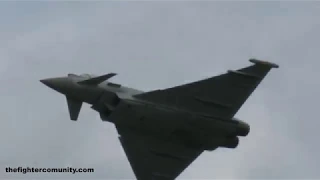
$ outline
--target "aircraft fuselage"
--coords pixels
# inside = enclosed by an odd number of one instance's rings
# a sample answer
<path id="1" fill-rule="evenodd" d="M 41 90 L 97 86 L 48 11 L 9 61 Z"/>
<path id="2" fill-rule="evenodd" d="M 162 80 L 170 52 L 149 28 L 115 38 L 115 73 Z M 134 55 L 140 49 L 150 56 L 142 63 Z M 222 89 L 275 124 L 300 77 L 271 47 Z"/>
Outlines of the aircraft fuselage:
<path id="1" fill-rule="evenodd" d="M 272 68 L 279 68 L 277 64 L 256 59 L 249 59 L 252 65 L 234 70 L 230 70 L 222 74 L 160 90 L 153 90 L 145 92 L 107 81 L 117 73 L 109 73 L 98 76 L 86 74 L 78 75 L 69 73 L 67 77 L 52 78 L 40 80 L 44 84 L 66 96 L 70 118 L 72 121 L 77 121 L 81 107 L 84 102 L 92 105 L 91 108 L 99 113 L 102 120 L 110 122 L 114 124 L 118 132 L 120 142 L 133 170 L 137 180 L 155 180 L 166 179 L 174 180 L 196 159 L 206 150 L 212 151 L 220 147 L 235 148 L 239 145 L 239 136 L 247 136 L 251 127 L 246 123 L 235 118 L 234 117 L 239 110 Z"/>
<path id="2" fill-rule="evenodd" d="M 238 146 L 239 140 L 238 136 L 246 136 L 249 132 L 249 125 L 242 121 L 234 119 L 224 119 L 194 112 L 192 110 L 180 109 L 172 105 L 157 104 L 135 98 L 134 95 L 144 92 L 141 91 L 105 81 L 95 86 L 89 85 L 83 85 L 76 82 L 86 79 L 82 77 L 76 77 L 72 79 L 62 77 L 60 78 L 55 78 L 55 85 L 46 82 L 48 86 L 64 94 L 71 99 L 80 102 L 85 102 L 92 105 L 91 108 L 98 112 L 102 120 L 111 122 L 118 126 L 141 135 L 183 144 L 187 146 L 201 147 L 207 150 L 213 150 L 218 147 L 235 148 Z"/>
<path id="3" fill-rule="evenodd" d="M 114 123 L 115 125 L 142 135 L 170 141 L 180 142 L 188 146 L 200 146 L 205 147 L 206 150 L 213 150 L 220 146 L 221 147 L 233 148 L 237 147 L 239 140 L 237 136 L 246 136 L 249 132 L 249 125 L 241 120 L 231 119 L 228 120 L 196 113 L 189 111 L 176 108 L 172 106 L 157 104 L 140 100 L 133 97 L 136 93 L 142 92 L 141 91 L 125 87 L 108 87 L 108 83 L 100 85 L 100 89 L 104 89 L 104 94 L 100 96 L 100 108 L 95 109 L 100 113 L 102 120 Z"/>

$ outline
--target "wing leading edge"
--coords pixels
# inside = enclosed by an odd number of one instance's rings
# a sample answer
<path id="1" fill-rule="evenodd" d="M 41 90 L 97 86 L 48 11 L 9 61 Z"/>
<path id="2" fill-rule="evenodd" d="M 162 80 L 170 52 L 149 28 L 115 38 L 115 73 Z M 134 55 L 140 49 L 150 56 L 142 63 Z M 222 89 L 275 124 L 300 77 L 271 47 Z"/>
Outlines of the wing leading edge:
<path id="1" fill-rule="evenodd" d="M 186 110 L 190 110 L 194 112 L 222 118 L 232 118 L 237 112 L 252 93 L 272 68 L 278 68 L 278 65 L 270 62 L 253 59 L 248 60 L 255 64 L 238 70 L 229 70 L 227 73 L 216 76 L 198 81 L 174 87 L 162 90 L 157 90 L 135 95 L 136 98 L 161 104 L 173 106 Z"/>
<path id="2" fill-rule="evenodd" d="M 125 133 L 121 131 L 122 129 L 121 127 L 116 127 L 120 135 L 119 139 L 129 161 L 137 180 L 173 180 L 177 177 L 204 151 L 199 149 L 193 149 L 189 148 L 176 144 L 155 139 L 149 138 L 151 137 L 137 135 L 136 133 Z"/>

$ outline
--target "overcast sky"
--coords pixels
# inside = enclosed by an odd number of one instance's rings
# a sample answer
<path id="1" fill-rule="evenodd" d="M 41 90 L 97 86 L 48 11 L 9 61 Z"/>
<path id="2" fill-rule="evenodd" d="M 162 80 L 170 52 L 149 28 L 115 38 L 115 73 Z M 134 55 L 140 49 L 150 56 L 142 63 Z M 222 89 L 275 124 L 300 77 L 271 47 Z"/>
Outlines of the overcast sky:
<path id="1" fill-rule="evenodd" d="M 274 62 L 280 65 L 280 69 L 273 69 L 241 109 L 235 116 L 251 124 L 251 132 L 248 137 L 242 138 L 239 147 L 234 150 L 222 149 L 212 152 L 206 152 L 185 170 L 178 179 L 291 179 L 320 178 L 319 106 L 320 98 L 319 69 L 320 61 L 320 2 L 260 2 L 128 2 L 123 2 L 67 3 L 47 2 L 0 2 L 0 9 L 0 108 L 0 169 L 0 178 L 10 178 L 69 179 L 73 178 L 96 179 L 134 179 L 134 175 L 118 140 L 116 130 L 112 124 L 101 121 L 97 113 L 90 109 L 88 105 L 84 105 L 77 122 L 70 121 L 65 97 L 57 93 L 40 83 L 39 79 L 65 75 L 69 73 L 86 73 L 101 74 L 115 72 L 119 74 L 111 80 L 125 85 L 147 91 L 152 89 L 165 88 L 219 74 L 229 69 L 237 69 L 249 65 L 248 59 L 254 57 Z M 67 166 L 95 168 L 95 173 L 89 174 L 9 174 L 4 172 L 6 166 L 53 167 L 63 167 Z"/>

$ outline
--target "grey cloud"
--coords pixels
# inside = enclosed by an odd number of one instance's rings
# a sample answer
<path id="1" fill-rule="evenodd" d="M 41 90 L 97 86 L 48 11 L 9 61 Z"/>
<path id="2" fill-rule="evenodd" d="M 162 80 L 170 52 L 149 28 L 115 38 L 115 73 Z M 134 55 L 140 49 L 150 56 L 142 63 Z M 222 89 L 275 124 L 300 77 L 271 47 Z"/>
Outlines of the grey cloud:
<path id="1" fill-rule="evenodd" d="M 133 173 L 117 138 L 117 133 L 111 124 L 101 122 L 97 114 L 87 106 L 83 106 L 78 123 L 70 122 L 65 98 L 41 85 L 37 80 L 48 77 L 64 75 L 70 72 L 102 74 L 108 72 L 115 72 L 119 74 L 113 80 L 123 84 L 144 90 L 164 88 L 218 74 L 228 69 L 240 68 L 248 64 L 247 60 L 252 57 L 262 58 L 278 63 L 280 68 L 272 71 L 236 116 L 252 124 L 252 132 L 248 138 L 242 139 L 239 148 L 235 150 L 220 149 L 214 152 L 206 152 L 198 159 L 182 174 L 180 179 L 222 179 L 283 179 L 319 178 L 318 168 L 320 164 L 318 133 L 319 122 L 317 116 L 320 86 L 317 78 L 320 74 L 317 69 L 319 54 L 319 3 L 315 2 L 265 2 L 261 3 L 249 2 L 141 2 L 49 3 L 20 3 L 10 4 L 3 2 L 0 11 L 1 27 L 5 27 L 0 34 L 0 68 L 2 88 L 0 88 L 1 104 L 0 140 L 3 144 L 0 157 L 0 167 L 17 166 L 62 167 L 68 165 L 80 167 L 94 167 L 97 171 L 93 174 L 62 175 L 50 174 L 34 174 L 24 175 L 0 173 L 0 177 L 11 178 L 51 178 L 116 179 L 134 179 Z"/>

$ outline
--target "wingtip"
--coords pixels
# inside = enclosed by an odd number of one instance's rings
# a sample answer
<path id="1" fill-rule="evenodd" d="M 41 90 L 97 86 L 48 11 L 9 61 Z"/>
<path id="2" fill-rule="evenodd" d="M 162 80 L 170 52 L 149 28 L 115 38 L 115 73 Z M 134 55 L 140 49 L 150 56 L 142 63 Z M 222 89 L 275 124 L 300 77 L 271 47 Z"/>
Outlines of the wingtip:
<path id="1" fill-rule="evenodd" d="M 259 64 L 268 66 L 272 68 L 279 68 L 279 65 L 271 62 L 261 60 L 255 59 L 251 58 L 253 59 L 249 59 L 250 62 L 255 64 Z"/>

